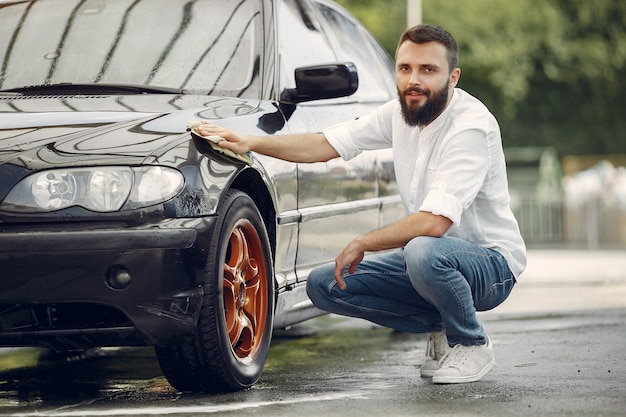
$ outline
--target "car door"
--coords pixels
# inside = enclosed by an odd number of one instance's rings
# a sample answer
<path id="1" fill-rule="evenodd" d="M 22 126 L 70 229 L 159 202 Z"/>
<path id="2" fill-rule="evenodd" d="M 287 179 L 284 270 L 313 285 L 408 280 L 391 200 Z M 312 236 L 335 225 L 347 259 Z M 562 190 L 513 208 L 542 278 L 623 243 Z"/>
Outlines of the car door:
<path id="1" fill-rule="evenodd" d="M 279 36 L 281 83 L 285 88 L 294 88 L 293 72 L 297 67 L 335 62 L 352 62 L 356 64 L 359 75 L 359 87 L 355 95 L 337 99 L 313 101 L 299 104 L 291 113 L 287 112 L 290 133 L 309 132 L 319 132 L 327 126 L 359 118 L 391 98 L 389 75 L 384 73 L 372 52 L 372 46 L 357 23 L 336 8 L 331 3 L 285 0 L 279 10 L 282 32 Z M 378 227 L 380 220 L 379 179 L 379 163 L 376 151 L 367 151 L 348 162 L 338 158 L 325 163 L 297 164 L 298 193 L 297 200 L 300 218 L 296 262 L 296 273 L 299 280 L 305 279 L 311 268 L 333 260 L 348 242 L 356 236 Z M 311 46 L 304 49 L 294 39 L 304 40 Z M 349 42 L 350 48 L 343 49 L 339 42 Z"/>
<path id="2" fill-rule="evenodd" d="M 395 78 L 395 64 L 385 51 L 365 29 L 350 16 L 346 15 L 340 7 L 325 0 L 315 0 L 315 4 L 327 26 L 327 33 L 335 38 L 334 44 L 341 59 L 350 61 L 355 63 L 358 69 L 360 88 L 354 96 L 360 104 L 363 112 L 368 112 L 387 101 L 397 97 Z M 396 181 L 393 162 L 393 152 L 390 148 L 375 151 L 376 167 L 376 189 L 379 207 L 378 221 L 376 227 L 381 227 L 400 219 L 405 213 Z"/>

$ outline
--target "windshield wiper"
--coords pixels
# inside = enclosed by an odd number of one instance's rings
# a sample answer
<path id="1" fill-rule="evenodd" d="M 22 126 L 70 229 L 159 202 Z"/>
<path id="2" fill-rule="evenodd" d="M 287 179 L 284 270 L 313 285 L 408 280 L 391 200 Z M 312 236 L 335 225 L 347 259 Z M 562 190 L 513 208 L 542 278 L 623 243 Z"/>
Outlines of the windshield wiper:
<path id="1" fill-rule="evenodd" d="M 76 94 L 80 95 L 95 94 L 185 94 L 187 90 L 167 87 L 144 85 L 118 84 L 110 84 L 96 83 L 92 84 L 68 83 L 58 83 L 56 84 L 46 84 L 40 85 L 19 87 L 0 90 L 0 93 L 17 93 L 27 95 L 56 94 Z"/>

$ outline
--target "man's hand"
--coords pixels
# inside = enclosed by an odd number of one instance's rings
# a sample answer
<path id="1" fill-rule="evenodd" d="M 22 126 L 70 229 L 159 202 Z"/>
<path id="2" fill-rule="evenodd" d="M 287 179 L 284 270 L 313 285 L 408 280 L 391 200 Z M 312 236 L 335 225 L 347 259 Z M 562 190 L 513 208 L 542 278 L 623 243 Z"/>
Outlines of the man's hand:
<path id="1" fill-rule="evenodd" d="M 253 137 L 239 134 L 229 129 L 215 125 L 211 123 L 203 121 L 200 125 L 196 127 L 196 131 L 203 136 L 219 136 L 225 140 L 218 142 L 218 146 L 228 149 L 237 154 L 244 154 L 251 150 L 251 138 Z"/>
<path id="2" fill-rule="evenodd" d="M 334 277 L 339 287 L 344 291 L 347 287 L 343 278 L 344 269 L 349 266 L 348 271 L 350 274 L 354 273 L 359 263 L 363 260 L 365 252 L 362 248 L 362 245 L 358 239 L 355 239 L 347 245 L 337 257 L 335 263 Z"/>

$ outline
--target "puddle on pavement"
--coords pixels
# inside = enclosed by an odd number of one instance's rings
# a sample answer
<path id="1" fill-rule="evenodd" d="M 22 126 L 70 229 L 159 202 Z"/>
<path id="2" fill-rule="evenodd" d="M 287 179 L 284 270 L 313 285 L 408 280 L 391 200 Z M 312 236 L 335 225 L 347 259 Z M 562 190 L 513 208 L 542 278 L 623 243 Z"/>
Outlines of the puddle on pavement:
<path id="1" fill-rule="evenodd" d="M 426 339 L 424 335 L 420 335 L 398 332 L 355 319 L 347 319 L 334 316 L 324 316 L 297 326 L 286 332 L 277 332 L 259 387 L 280 389 L 291 386 L 293 390 L 303 391 L 308 390 L 312 392 L 331 389 L 344 390 L 370 390 L 382 389 L 390 383 L 389 379 L 382 375 L 388 373 L 393 368 L 400 374 L 417 374 L 417 367 L 423 360 Z"/>
<path id="2" fill-rule="evenodd" d="M 252 390 L 210 397 L 217 402 L 229 402 L 240 397 L 248 399 L 273 393 L 295 392 L 301 394 L 323 392 L 331 387 L 345 393 L 358 387 L 357 391 L 384 389 L 390 382 L 383 374 L 407 365 L 416 372 L 416 366 L 422 359 L 425 343 L 425 336 L 395 332 L 363 321 L 351 320 L 334 316 L 324 316 L 275 333 L 265 369 L 260 381 Z M 73 356 L 56 355 L 44 349 L 21 348 L 0 351 L 0 412 L 16 408 L 64 407 L 68 404 L 121 401 L 127 403 L 169 402 L 180 397 L 193 401 L 207 395 L 179 394 L 170 386 L 162 375 L 152 348 L 95 349 Z"/>
<path id="3" fill-rule="evenodd" d="M 337 363 L 348 364 L 359 362 L 377 360 L 379 346 L 389 337 L 389 330 L 380 328 L 365 329 L 361 328 L 337 329 L 330 322 L 329 330 L 322 330 L 304 337 L 287 337 L 279 335 L 275 338 L 266 366 L 266 371 L 271 370 L 281 371 L 285 369 L 289 370 L 295 366 L 303 368 L 316 368 L 322 365 L 331 365 Z"/>
<path id="4" fill-rule="evenodd" d="M 29 348 L 17 348 L 15 349 L 3 349 L 0 354 L 0 408 L 17 406 L 58 405 L 87 401 L 102 397 L 114 396 L 127 391 L 136 391 L 151 392 L 151 385 L 163 385 L 169 390 L 168 395 L 175 391 L 165 382 L 151 348 L 113 349 L 91 349 L 75 354 L 58 354 L 45 349 Z"/>

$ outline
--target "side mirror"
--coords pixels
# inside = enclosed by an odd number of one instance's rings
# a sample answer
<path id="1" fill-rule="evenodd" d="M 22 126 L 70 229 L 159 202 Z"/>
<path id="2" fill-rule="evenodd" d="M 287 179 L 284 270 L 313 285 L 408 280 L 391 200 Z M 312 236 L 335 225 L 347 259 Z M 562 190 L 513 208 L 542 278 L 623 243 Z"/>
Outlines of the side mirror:
<path id="1" fill-rule="evenodd" d="M 281 96 L 281 101 L 294 103 L 323 99 L 335 98 L 348 96 L 356 92 L 358 85 L 358 78 L 356 66 L 352 63 L 336 63 L 330 64 L 296 68 L 295 73 L 296 89 L 286 89 Z"/>

